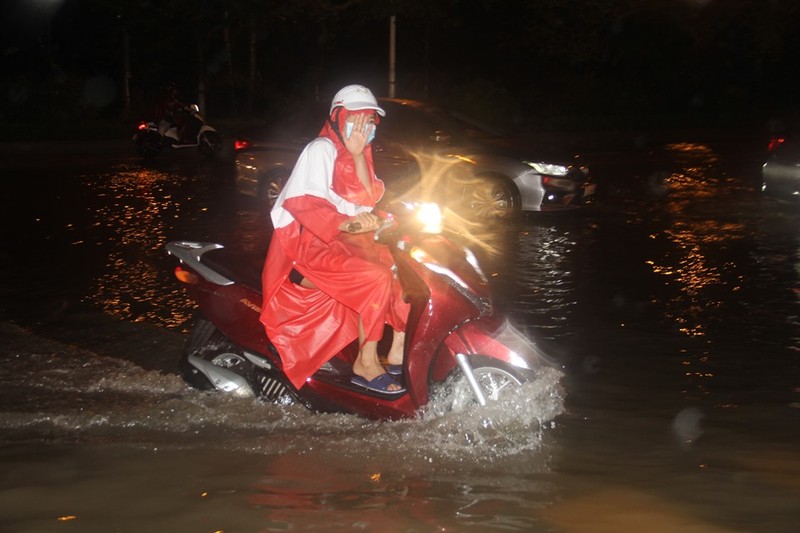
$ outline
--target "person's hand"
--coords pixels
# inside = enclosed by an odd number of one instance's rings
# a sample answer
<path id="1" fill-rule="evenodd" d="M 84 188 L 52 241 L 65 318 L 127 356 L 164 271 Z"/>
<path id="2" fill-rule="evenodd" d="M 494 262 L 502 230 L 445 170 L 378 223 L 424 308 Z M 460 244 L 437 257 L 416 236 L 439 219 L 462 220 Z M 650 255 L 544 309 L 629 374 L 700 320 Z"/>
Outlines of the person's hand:
<path id="1" fill-rule="evenodd" d="M 369 118 L 367 114 L 360 113 L 356 114 L 352 114 L 353 120 L 353 129 L 349 138 L 345 137 L 343 140 L 345 146 L 352 155 L 355 156 L 362 154 L 367 144 L 369 130 L 366 129 Z M 374 124 L 369 124 L 369 128 L 375 128 Z"/>
<path id="2" fill-rule="evenodd" d="M 345 220 L 339 227 L 339 231 L 350 233 L 364 233 L 374 231 L 380 227 L 381 219 L 377 216 L 371 213 L 365 212 Z"/>

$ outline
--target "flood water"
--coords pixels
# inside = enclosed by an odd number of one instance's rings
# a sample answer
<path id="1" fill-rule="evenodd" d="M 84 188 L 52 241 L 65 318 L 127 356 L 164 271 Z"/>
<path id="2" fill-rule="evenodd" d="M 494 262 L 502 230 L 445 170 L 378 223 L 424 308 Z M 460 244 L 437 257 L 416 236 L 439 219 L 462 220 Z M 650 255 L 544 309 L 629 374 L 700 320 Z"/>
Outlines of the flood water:
<path id="1" fill-rule="evenodd" d="M 208 239 L 260 254 L 265 250 L 269 221 L 255 203 L 236 194 L 230 163 L 206 163 L 188 154 L 145 165 L 123 151 L 49 156 L 29 152 L 2 159 L 0 295 L 0 530 L 19 532 L 241 532 L 293 531 L 468 532 L 503 531 L 568 532 L 604 531 L 794 532 L 800 517 L 800 207 L 758 195 L 757 156 L 711 140 L 677 139 L 664 145 L 670 165 L 656 180 L 627 166 L 622 155 L 604 158 L 599 204 L 583 212 L 534 217 L 480 235 L 485 266 L 497 290 L 497 301 L 520 330 L 542 344 L 558 367 L 504 406 L 451 413 L 430 409 L 413 420 L 381 423 L 344 415 L 325 415 L 191 390 L 177 376 L 176 365 L 194 307 L 171 277 L 173 265 L 162 248 L 171 239 Z M 486 429 L 487 415 L 499 423 Z"/>

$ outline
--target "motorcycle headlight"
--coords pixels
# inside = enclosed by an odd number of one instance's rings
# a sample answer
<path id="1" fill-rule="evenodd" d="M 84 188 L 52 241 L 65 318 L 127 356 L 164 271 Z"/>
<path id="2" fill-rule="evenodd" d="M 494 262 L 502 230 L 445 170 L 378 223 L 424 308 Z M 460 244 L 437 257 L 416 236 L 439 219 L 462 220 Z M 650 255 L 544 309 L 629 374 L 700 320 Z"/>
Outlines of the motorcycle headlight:
<path id="1" fill-rule="evenodd" d="M 443 216 L 440 207 L 434 203 L 422 203 L 417 206 L 416 218 L 423 225 L 422 232 L 433 234 L 438 234 L 442 232 L 442 226 Z"/>
<path id="2" fill-rule="evenodd" d="M 540 162 L 536 162 L 524 161 L 524 163 L 534 169 L 537 173 L 545 175 L 556 176 L 566 176 L 569 170 L 567 166 L 562 165 Z"/>

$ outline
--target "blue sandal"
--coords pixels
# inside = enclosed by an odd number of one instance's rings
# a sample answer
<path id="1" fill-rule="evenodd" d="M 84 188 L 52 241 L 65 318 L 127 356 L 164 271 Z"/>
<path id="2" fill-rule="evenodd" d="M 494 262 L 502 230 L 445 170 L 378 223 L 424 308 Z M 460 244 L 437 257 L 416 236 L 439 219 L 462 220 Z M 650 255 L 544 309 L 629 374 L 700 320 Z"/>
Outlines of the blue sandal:
<path id="1" fill-rule="evenodd" d="M 402 375 L 403 369 L 403 368 L 402 364 L 387 364 L 385 368 L 387 373 L 392 376 L 398 376 Z"/>
<path id="2" fill-rule="evenodd" d="M 392 384 L 400 386 L 389 374 L 384 373 L 369 381 L 362 377 L 356 375 L 351 378 L 351 383 L 362 387 L 370 391 L 388 395 L 398 395 L 406 392 L 405 388 L 401 388 L 397 390 L 390 390 L 388 389 Z"/>

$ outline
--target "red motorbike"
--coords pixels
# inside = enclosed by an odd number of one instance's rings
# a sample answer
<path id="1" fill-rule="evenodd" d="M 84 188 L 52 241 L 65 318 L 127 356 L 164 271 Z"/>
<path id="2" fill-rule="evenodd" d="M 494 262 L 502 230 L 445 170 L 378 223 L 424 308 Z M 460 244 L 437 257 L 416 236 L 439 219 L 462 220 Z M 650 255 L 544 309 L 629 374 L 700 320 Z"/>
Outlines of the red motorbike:
<path id="1" fill-rule="evenodd" d="M 473 252 L 452 232 L 442 230 L 439 207 L 432 204 L 412 205 L 401 204 L 375 234 L 376 241 L 389 247 L 395 260 L 396 272 L 410 307 L 405 340 L 405 353 L 401 380 L 407 392 L 389 395 L 369 391 L 351 382 L 352 364 L 357 354 L 357 340 L 335 355 L 298 389 L 291 385 L 282 371 L 281 356 L 266 335 L 259 318 L 261 310 L 261 269 L 264 260 L 229 251 L 219 244 L 196 242 L 169 242 L 166 250 L 180 261 L 174 272 L 198 305 L 199 316 L 190 333 L 180 362 L 181 374 L 190 385 L 203 389 L 217 389 L 237 395 L 254 396 L 280 404 L 300 403 L 315 411 L 351 413 L 374 419 L 396 419 L 415 416 L 439 387 L 463 393 L 450 396 L 485 405 L 533 380 L 548 361 L 546 355 L 510 325 L 507 319 L 494 311 L 488 283 Z M 380 346 L 391 343 L 391 331 L 389 327 Z"/>

